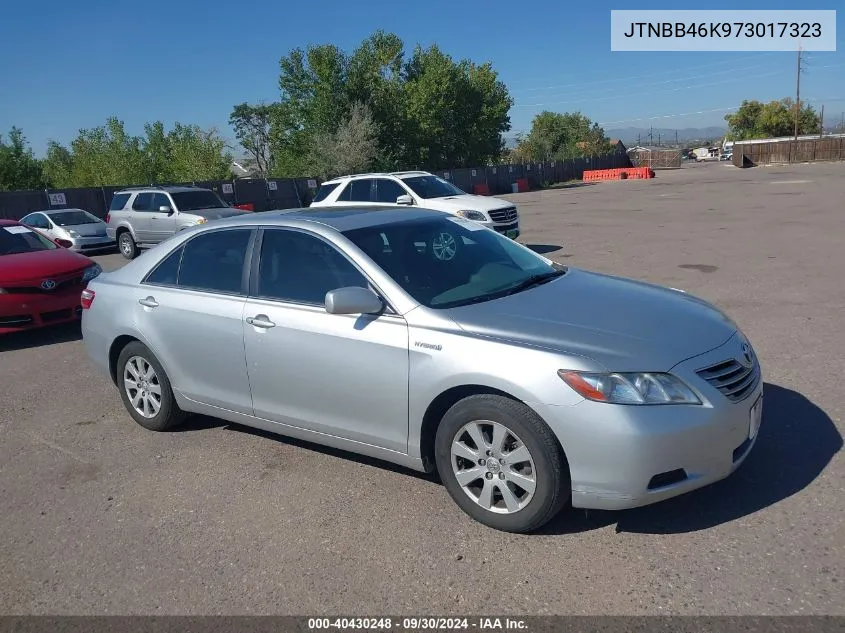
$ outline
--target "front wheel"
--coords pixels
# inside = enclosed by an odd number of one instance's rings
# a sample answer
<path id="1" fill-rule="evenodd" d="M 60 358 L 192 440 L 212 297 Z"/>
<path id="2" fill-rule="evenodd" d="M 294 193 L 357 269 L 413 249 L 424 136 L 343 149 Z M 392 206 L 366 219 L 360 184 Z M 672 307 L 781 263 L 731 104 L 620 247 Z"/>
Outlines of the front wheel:
<path id="1" fill-rule="evenodd" d="M 557 440 L 545 422 L 524 404 L 498 395 L 483 394 L 469 397 L 453 405 L 445 415 L 438 428 L 435 441 L 435 459 L 439 475 L 451 497 L 470 517 L 492 528 L 512 532 L 529 532 L 537 529 L 552 519 L 568 501 L 571 487 L 567 462 Z"/>

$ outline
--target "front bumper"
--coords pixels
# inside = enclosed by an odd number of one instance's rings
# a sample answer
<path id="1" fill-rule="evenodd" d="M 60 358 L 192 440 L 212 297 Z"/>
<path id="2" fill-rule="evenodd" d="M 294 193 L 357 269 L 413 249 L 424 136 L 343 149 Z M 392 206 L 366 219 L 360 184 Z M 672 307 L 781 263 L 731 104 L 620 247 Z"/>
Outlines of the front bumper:
<path id="1" fill-rule="evenodd" d="M 72 243 L 70 249 L 79 252 L 84 252 L 107 249 L 113 248 L 117 245 L 115 239 L 106 235 L 101 236 L 72 238 L 68 238 Z"/>
<path id="2" fill-rule="evenodd" d="M 506 223 L 482 222 L 478 223 L 512 239 L 517 239 L 521 233 L 519 224 L 519 220 Z"/>
<path id="3" fill-rule="evenodd" d="M 0 334 L 4 334 L 22 331 L 77 321 L 81 318 L 80 288 L 72 288 L 60 293 L 47 295 L 23 294 L 5 294 L 0 297 Z"/>
<path id="4" fill-rule="evenodd" d="M 714 387 L 695 374 L 698 369 L 735 357 L 740 351 L 736 335 L 717 349 L 679 364 L 671 371 L 686 381 L 701 397 L 703 405 L 610 405 L 585 400 L 573 406 L 546 406 L 540 411 L 559 438 L 569 461 L 572 484 L 572 506 L 582 508 L 616 510 L 648 505 L 686 493 L 726 478 L 744 462 L 760 433 L 751 433 L 752 406 L 763 396 L 763 373 L 754 388 L 740 402 L 731 402 Z"/>

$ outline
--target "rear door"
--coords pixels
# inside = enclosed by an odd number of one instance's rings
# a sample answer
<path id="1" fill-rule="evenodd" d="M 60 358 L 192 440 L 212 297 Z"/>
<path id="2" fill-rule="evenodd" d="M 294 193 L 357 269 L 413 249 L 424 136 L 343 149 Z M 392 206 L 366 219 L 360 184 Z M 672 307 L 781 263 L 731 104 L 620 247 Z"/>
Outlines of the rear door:
<path id="1" fill-rule="evenodd" d="M 173 235 L 176 230 L 177 215 L 172 202 L 166 193 L 154 193 L 152 197 L 151 208 L 149 215 L 149 243 L 158 243 Z M 160 211 L 160 207 L 170 207 L 170 213 Z"/>
<path id="2" fill-rule="evenodd" d="M 349 181 L 339 195 L 336 204 L 342 206 L 357 206 L 363 203 L 369 204 L 374 200 L 375 179 L 363 178 Z"/>
<path id="3" fill-rule="evenodd" d="M 247 285 L 247 271 L 254 233 L 252 228 L 229 228 L 202 232 L 189 240 L 164 259 L 136 289 L 133 305 L 139 330 L 144 334 L 148 344 L 164 366 L 175 389 L 191 400 L 205 404 L 247 414 L 252 414 L 252 402 L 246 368 L 244 352 L 243 312 Z"/>
<path id="4" fill-rule="evenodd" d="M 128 220 L 135 234 L 136 242 L 147 243 L 151 241 L 151 232 L 150 221 L 152 208 L 153 192 L 140 192 L 135 197 L 131 205 L 131 209 Z"/>

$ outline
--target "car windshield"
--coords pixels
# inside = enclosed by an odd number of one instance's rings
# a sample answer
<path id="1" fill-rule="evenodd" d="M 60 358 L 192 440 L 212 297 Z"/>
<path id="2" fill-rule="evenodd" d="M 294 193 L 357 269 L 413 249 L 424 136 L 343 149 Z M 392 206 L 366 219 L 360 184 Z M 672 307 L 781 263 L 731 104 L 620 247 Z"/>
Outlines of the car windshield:
<path id="1" fill-rule="evenodd" d="M 61 227 L 88 224 L 94 224 L 100 222 L 96 217 L 82 210 L 71 210 L 51 213 L 50 212 L 49 216 L 53 223 Z"/>
<path id="2" fill-rule="evenodd" d="M 441 178 L 431 175 L 415 176 L 401 179 L 415 194 L 424 199 L 440 198 L 454 196 L 466 195 L 466 193 L 451 183 Z"/>
<path id="3" fill-rule="evenodd" d="M 564 274 L 567 268 L 539 256 L 527 248 L 493 231 L 470 221 L 457 218 L 445 217 L 413 220 L 346 231 L 344 235 L 359 247 L 399 285 L 418 302 L 430 308 L 443 309 L 487 301 L 525 290 Z"/>
<path id="4" fill-rule="evenodd" d="M 225 208 L 229 206 L 214 192 L 210 190 L 200 190 L 196 191 L 173 192 L 171 196 L 179 212 L 216 208 Z"/>
<path id="5" fill-rule="evenodd" d="M 0 226 L 0 256 L 5 255 L 10 255 L 40 251 L 52 250 L 57 248 L 56 244 L 40 234 L 26 227 L 18 225 L 13 225 L 9 226 Z"/>

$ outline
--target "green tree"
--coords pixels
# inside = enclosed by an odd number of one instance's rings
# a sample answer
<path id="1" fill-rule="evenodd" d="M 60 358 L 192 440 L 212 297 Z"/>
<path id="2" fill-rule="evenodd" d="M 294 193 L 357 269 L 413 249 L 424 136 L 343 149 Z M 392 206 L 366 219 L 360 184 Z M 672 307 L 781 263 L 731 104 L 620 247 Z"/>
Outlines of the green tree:
<path id="1" fill-rule="evenodd" d="M 559 113 L 544 111 L 534 117 L 529 135 L 519 144 L 519 154 L 534 161 L 562 160 L 585 155 L 600 155 L 610 150 L 609 140 L 600 126 L 581 113 Z"/>
<path id="2" fill-rule="evenodd" d="M 341 123 L 335 132 L 319 132 L 313 137 L 307 165 L 309 174 L 325 179 L 345 174 L 366 172 L 371 169 L 378 151 L 378 137 L 379 131 L 368 106 L 361 103 L 353 103 L 350 113 Z"/>
<path id="3" fill-rule="evenodd" d="M 248 152 L 255 162 L 259 176 L 264 177 L 274 172 L 273 155 L 271 151 L 271 124 L 275 106 L 270 104 L 262 104 L 254 106 L 243 103 L 235 106 L 230 116 L 229 121 L 241 146 Z"/>
<path id="4" fill-rule="evenodd" d="M 795 130 L 795 102 L 789 98 L 763 103 L 756 100 L 744 100 L 738 110 L 734 113 L 726 115 L 725 119 L 729 126 L 728 137 L 733 140 L 785 137 L 793 135 Z M 812 106 L 802 102 L 799 112 L 798 121 L 798 135 L 817 134 L 821 131 L 821 119 Z"/>
<path id="5" fill-rule="evenodd" d="M 171 174 L 170 181 L 181 182 L 224 179 L 231 176 L 232 155 L 226 150 L 226 143 L 214 129 L 204 130 L 196 125 L 185 125 L 177 122 L 167 136 Z"/>
<path id="6" fill-rule="evenodd" d="M 383 169 L 423 166 L 433 168 L 478 165 L 496 160 L 503 149 L 501 134 L 510 128 L 508 113 L 513 101 L 490 64 L 477 65 L 468 60 L 456 62 L 436 46 L 425 49 L 417 46 L 406 62 L 401 39 L 393 34 L 377 30 L 348 55 L 333 45 L 310 46 L 305 49 L 295 49 L 280 60 L 280 99 L 269 115 L 269 144 L 276 176 L 299 176 L 306 174 L 315 147 L 325 147 L 343 121 L 348 121 L 354 102 L 368 106 L 377 132 L 377 149 L 372 166 Z M 233 124 L 237 132 L 245 117 L 237 117 Z M 243 115 L 251 106 L 243 104 L 235 108 Z"/>
<path id="7" fill-rule="evenodd" d="M 8 144 L 0 134 L 0 190 L 22 190 L 43 188 L 45 183 L 42 165 L 34 156 L 21 129 L 13 126 L 8 135 Z"/>

